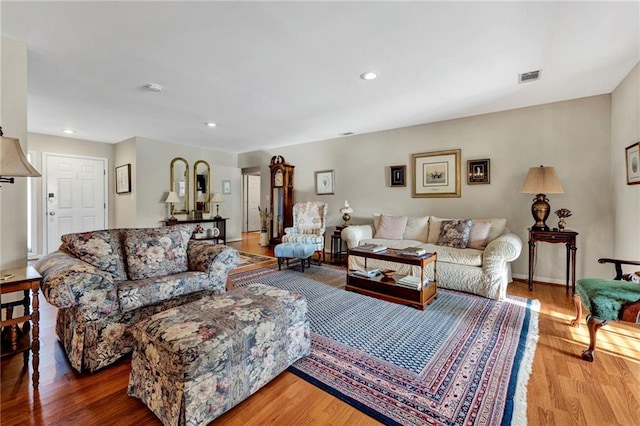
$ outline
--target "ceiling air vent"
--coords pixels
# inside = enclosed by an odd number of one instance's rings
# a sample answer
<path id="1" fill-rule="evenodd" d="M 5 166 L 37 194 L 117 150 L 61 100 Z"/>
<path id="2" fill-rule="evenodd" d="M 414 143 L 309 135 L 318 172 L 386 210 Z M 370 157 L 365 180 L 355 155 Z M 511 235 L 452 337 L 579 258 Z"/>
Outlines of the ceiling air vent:
<path id="1" fill-rule="evenodd" d="M 520 74 L 519 75 L 519 83 L 523 83 L 537 80 L 540 78 L 541 70 L 535 70 L 537 71 L 532 71 Z"/>
<path id="2" fill-rule="evenodd" d="M 343 132 L 345 133 L 340 133 L 339 136 L 347 136 L 354 135 L 354 132 Z"/>

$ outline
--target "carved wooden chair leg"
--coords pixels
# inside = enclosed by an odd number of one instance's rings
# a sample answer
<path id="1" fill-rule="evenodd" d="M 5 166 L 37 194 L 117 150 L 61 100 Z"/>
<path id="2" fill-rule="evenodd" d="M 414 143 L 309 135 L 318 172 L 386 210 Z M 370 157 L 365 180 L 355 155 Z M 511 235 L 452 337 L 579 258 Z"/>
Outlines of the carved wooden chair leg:
<path id="1" fill-rule="evenodd" d="M 576 313 L 576 318 L 571 321 L 570 325 L 574 327 L 579 327 L 580 317 L 581 319 L 582 313 L 582 305 L 580 296 L 576 293 L 573 297 L 573 300 Z"/>
<path id="2" fill-rule="evenodd" d="M 589 347 L 582 352 L 582 359 L 586 361 L 593 362 L 594 358 L 594 354 L 596 345 L 596 336 L 597 332 L 601 327 L 607 323 L 607 320 L 601 320 L 589 315 L 587 318 L 587 324 L 589 331 L 590 342 Z"/>

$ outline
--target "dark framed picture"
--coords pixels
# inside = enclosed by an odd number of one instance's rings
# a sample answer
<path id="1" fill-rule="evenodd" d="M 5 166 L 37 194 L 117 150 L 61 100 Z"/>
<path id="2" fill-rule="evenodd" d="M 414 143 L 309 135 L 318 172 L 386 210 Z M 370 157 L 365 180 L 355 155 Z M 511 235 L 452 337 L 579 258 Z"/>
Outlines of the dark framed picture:
<path id="1" fill-rule="evenodd" d="M 115 178 L 116 176 L 115 189 L 117 194 L 127 193 L 131 193 L 131 164 L 126 164 L 115 168 Z"/>
<path id="2" fill-rule="evenodd" d="M 471 185 L 476 184 L 490 184 L 490 159 L 479 159 L 477 160 L 467 160 L 467 184 Z"/>
<path id="3" fill-rule="evenodd" d="M 395 166 L 390 166 L 390 186 L 395 187 L 405 187 L 406 185 L 405 174 L 406 176 L 406 165 L 397 165 Z"/>
<path id="4" fill-rule="evenodd" d="M 630 185 L 636 184 L 640 184 L 640 157 L 639 152 L 640 146 L 640 142 L 636 142 L 626 148 L 626 166 L 627 184 Z"/>

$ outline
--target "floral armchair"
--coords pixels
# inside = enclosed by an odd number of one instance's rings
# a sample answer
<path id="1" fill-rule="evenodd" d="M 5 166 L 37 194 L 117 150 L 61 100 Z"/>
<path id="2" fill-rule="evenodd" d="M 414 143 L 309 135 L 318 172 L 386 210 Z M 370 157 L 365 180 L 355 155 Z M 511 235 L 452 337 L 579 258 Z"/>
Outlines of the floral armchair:
<path id="1" fill-rule="evenodd" d="M 318 260 L 319 264 L 325 260 L 324 241 L 324 237 L 326 225 L 326 219 L 328 204 L 316 201 L 309 201 L 311 202 L 297 203 L 293 205 L 293 226 L 285 228 L 285 234 L 282 238 L 282 243 L 302 243 L 313 244 L 318 255 Z"/>

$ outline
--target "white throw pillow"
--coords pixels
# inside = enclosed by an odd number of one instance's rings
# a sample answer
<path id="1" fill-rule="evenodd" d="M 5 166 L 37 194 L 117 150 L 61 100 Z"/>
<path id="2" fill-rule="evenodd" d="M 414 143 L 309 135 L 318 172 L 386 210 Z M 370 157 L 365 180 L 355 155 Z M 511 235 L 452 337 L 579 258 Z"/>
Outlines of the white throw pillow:
<path id="1" fill-rule="evenodd" d="M 393 216 L 381 215 L 378 228 L 377 229 L 374 238 L 399 240 L 403 239 L 403 235 L 406 227 L 407 221 L 407 216 Z"/>
<path id="2" fill-rule="evenodd" d="M 486 246 L 488 238 L 491 228 L 492 224 L 488 221 L 484 221 L 474 220 L 472 226 L 467 247 L 475 249 L 483 250 Z"/>
<path id="3" fill-rule="evenodd" d="M 429 227 L 429 216 L 425 216 L 421 217 L 408 217 L 406 227 L 403 236 L 403 240 L 413 240 L 418 241 L 427 242 Z"/>

